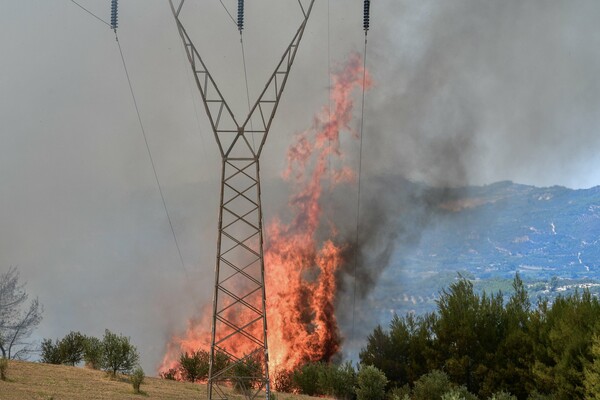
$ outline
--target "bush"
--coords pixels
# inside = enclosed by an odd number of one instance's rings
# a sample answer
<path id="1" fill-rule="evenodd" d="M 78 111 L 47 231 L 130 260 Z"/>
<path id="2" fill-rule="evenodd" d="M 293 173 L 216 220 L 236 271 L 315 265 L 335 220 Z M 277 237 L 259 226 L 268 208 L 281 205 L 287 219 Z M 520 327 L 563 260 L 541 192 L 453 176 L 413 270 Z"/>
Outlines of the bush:
<path id="1" fill-rule="evenodd" d="M 177 374 L 177 370 L 176 368 L 172 368 L 165 371 L 159 373 L 159 377 L 163 379 L 170 380 L 176 380 Z"/>
<path id="2" fill-rule="evenodd" d="M 249 390 L 256 387 L 261 383 L 263 375 L 263 364 L 260 356 L 250 356 L 235 364 L 233 371 L 236 377 L 238 377 L 234 383 L 234 390 L 240 393 L 249 394 Z"/>
<path id="3" fill-rule="evenodd" d="M 86 336 L 84 342 L 83 359 L 87 367 L 94 369 L 100 369 L 102 365 L 102 361 L 103 351 L 102 341 L 95 337 L 90 337 Z"/>
<path id="4" fill-rule="evenodd" d="M 85 337 L 81 333 L 77 332 L 71 332 L 63 338 L 58 345 L 60 354 L 61 354 L 62 363 L 74 366 L 82 361 L 83 357 L 85 341 Z"/>
<path id="5" fill-rule="evenodd" d="M 209 370 L 209 353 L 203 350 L 199 350 L 190 354 L 186 352 L 180 355 L 180 371 L 183 379 L 192 382 L 207 379 Z"/>
<path id="6" fill-rule="evenodd" d="M 5 381 L 7 378 L 8 363 L 8 359 L 4 358 L 0 358 L 0 380 Z"/>
<path id="7" fill-rule="evenodd" d="M 293 372 L 292 378 L 295 388 L 301 393 L 311 396 L 315 396 L 321 394 L 319 388 L 319 379 L 321 364 L 315 363 L 308 363 Z"/>
<path id="8" fill-rule="evenodd" d="M 490 400 L 517 400 L 517 397 L 509 393 L 504 391 L 500 391 L 493 394 L 489 399 Z"/>
<path id="9" fill-rule="evenodd" d="M 358 383 L 358 387 L 356 388 L 357 400 L 383 400 L 385 397 L 385 389 L 388 381 L 384 373 L 374 366 L 362 366 L 359 371 L 357 377 Z"/>
<path id="10" fill-rule="evenodd" d="M 410 400 L 410 396 L 411 392 L 410 386 L 407 384 L 403 385 L 405 386 L 400 387 L 396 387 L 390 390 L 386 395 L 387 400 L 406 400 L 406 399 Z"/>
<path id="11" fill-rule="evenodd" d="M 342 365 L 328 364 L 330 365 L 323 364 L 319 372 L 319 390 L 324 394 L 329 395 L 341 400 L 350 400 L 354 399 L 355 395 L 354 389 L 357 383 L 357 378 L 356 373 L 350 362 L 348 362 Z"/>
<path id="12" fill-rule="evenodd" d="M 60 349 L 60 342 L 57 340 L 53 343 L 52 339 L 43 339 L 41 345 L 41 357 L 40 362 L 44 363 L 53 364 L 62 364 L 63 360 L 62 355 Z"/>
<path id="13" fill-rule="evenodd" d="M 139 358 L 139 355 L 136 348 L 130 342 L 129 338 L 124 336 L 115 334 L 106 329 L 102 344 L 102 367 L 114 377 L 116 376 L 117 372 L 127 373 L 131 371 L 137 363 Z"/>
<path id="14" fill-rule="evenodd" d="M 420 377 L 415 383 L 413 390 L 413 400 L 441 400 L 443 395 L 445 394 L 452 385 L 447 374 L 439 370 L 435 370 Z"/>
<path id="15" fill-rule="evenodd" d="M 465 386 L 458 387 L 452 388 L 442 395 L 441 400 L 478 400 L 477 396 L 476 396 L 469 392 Z"/>
<path id="16" fill-rule="evenodd" d="M 139 366 L 135 368 L 135 369 L 130 377 L 130 380 L 132 384 L 134 392 L 136 394 L 140 393 L 140 386 L 143 382 L 145 375 L 143 369 Z"/>
<path id="17" fill-rule="evenodd" d="M 529 395 L 528 400 L 557 400 L 559 397 L 552 394 L 544 394 L 540 393 L 536 390 L 535 390 Z"/>
<path id="18" fill-rule="evenodd" d="M 273 376 L 274 376 L 272 383 L 274 390 L 280 392 L 284 392 L 291 393 L 294 387 L 293 376 L 293 372 L 288 370 L 279 369 L 274 372 Z"/>

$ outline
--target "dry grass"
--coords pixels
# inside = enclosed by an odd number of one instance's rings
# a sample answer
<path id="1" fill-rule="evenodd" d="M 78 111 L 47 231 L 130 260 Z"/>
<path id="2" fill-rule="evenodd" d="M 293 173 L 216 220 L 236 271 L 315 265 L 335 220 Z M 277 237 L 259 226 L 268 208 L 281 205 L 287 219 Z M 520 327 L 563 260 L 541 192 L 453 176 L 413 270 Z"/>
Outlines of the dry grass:
<path id="1" fill-rule="evenodd" d="M 141 394 L 134 394 L 132 386 L 127 376 L 122 376 L 116 379 L 111 379 L 102 371 L 91 370 L 86 368 L 18 361 L 11 360 L 7 369 L 7 381 L 0 381 L 0 400 L 82 400 L 140 400 L 149 399 L 172 400 L 206 399 L 206 385 L 172 381 L 156 378 L 146 377 L 141 386 Z M 277 400 L 307 400 L 311 397 L 277 393 Z M 241 400 L 242 396 L 231 392 L 231 400 Z"/>

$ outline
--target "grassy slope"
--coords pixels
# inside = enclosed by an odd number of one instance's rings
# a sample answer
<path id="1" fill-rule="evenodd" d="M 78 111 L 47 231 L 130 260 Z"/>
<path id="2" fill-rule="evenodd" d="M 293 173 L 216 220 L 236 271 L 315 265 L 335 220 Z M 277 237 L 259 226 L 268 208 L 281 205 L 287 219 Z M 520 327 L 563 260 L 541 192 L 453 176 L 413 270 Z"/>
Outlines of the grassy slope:
<path id="1" fill-rule="evenodd" d="M 206 385 L 186 383 L 146 377 L 141 387 L 142 394 L 134 395 L 132 387 L 126 376 L 116 380 L 110 380 L 104 372 L 77 367 L 17 361 L 10 361 L 7 373 L 7 381 L 0 381 L 0 400 L 19 400 L 23 399 L 32 400 L 103 400 L 158 399 L 163 400 L 206 399 Z M 286 400 L 292 398 L 299 400 L 309 399 L 305 396 L 297 396 L 285 394 L 277 394 L 277 400 Z M 231 398 L 237 400 L 243 397 L 232 393 Z"/>

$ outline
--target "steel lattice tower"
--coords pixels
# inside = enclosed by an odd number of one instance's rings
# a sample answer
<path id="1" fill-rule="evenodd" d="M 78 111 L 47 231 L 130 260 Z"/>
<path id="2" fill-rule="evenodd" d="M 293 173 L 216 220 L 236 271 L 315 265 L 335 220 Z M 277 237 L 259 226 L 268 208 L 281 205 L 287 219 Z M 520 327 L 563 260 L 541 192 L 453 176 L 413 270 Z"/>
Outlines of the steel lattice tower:
<path id="1" fill-rule="evenodd" d="M 264 388 L 268 400 L 270 391 L 269 382 L 265 285 L 264 274 L 263 237 L 259 159 L 282 94 L 315 0 L 297 0 L 303 17 L 298 29 L 258 98 L 251 108 L 243 123 L 238 122 L 218 88 L 180 19 L 185 0 L 169 0 L 176 22 L 222 158 L 217 248 L 208 388 L 208 399 L 227 399 L 225 389 L 234 386 L 244 394 L 247 399 L 256 399 Z"/>

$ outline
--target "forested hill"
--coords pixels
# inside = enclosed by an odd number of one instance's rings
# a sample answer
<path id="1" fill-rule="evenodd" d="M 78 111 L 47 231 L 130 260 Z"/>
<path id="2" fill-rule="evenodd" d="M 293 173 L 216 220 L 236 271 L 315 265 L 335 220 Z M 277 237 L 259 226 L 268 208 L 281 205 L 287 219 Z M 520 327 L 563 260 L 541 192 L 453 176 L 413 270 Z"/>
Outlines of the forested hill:
<path id="1" fill-rule="evenodd" d="M 393 219 L 402 233 L 407 229 L 402 223 L 403 219 L 422 221 L 420 232 L 406 236 L 412 239 L 398 245 L 387 266 L 381 265 L 382 274 L 371 297 L 374 306 L 389 317 L 391 309 L 401 314 L 408 311 L 426 311 L 434 307 L 439 290 L 451 283 L 459 273 L 475 282 L 477 289 L 510 291 L 510 284 L 517 270 L 526 283 L 531 298 L 546 297 L 552 298 L 558 293 L 567 293 L 586 287 L 595 293 L 600 291 L 600 187 L 582 190 L 574 190 L 557 186 L 544 188 L 505 182 L 485 186 L 448 189 L 436 189 L 398 179 L 386 178 L 375 184 L 379 189 L 391 191 L 403 206 L 396 207 Z"/>

